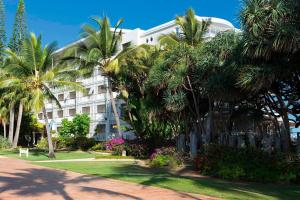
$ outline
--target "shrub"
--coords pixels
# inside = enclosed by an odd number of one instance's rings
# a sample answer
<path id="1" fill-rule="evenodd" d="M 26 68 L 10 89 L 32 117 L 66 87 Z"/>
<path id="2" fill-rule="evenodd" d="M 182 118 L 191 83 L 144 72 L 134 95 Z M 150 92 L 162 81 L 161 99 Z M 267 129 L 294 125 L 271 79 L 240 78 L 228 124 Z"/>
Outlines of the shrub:
<path id="1" fill-rule="evenodd" d="M 181 164 L 182 164 L 183 160 L 183 155 L 177 152 L 175 148 L 171 147 L 166 147 L 168 148 L 163 148 L 157 149 L 151 154 L 150 159 L 150 166 L 155 167 L 164 167 L 175 168 Z"/>
<path id="2" fill-rule="evenodd" d="M 84 151 L 86 151 L 95 145 L 96 142 L 95 141 L 93 138 L 89 138 L 82 136 L 83 137 L 78 137 L 74 138 L 74 139 L 70 145 L 71 145 L 72 149 L 80 149 Z"/>
<path id="3" fill-rule="evenodd" d="M 47 150 L 48 148 L 48 143 L 47 138 L 41 138 L 37 143 L 36 147 L 39 149 L 43 150 Z"/>
<path id="4" fill-rule="evenodd" d="M 200 168 L 200 172 L 205 175 L 213 176 L 231 180 L 241 180 L 265 182 L 285 182 L 297 180 L 296 179 L 300 171 L 299 166 L 299 162 L 295 159 L 291 159 L 286 155 L 282 153 L 274 153 L 270 154 L 261 150 L 250 148 L 237 149 L 232 147 L 213 145 L 209 145 L 201 149 L 199 157 Z"/>
<path id="5" fill-rule="evenodd" d="M 98 143 L 91 147 L 90 150 L 95 151 L 102 151 L 106 150 L 106 144 L 102 142 L 103 143 Z"/>
<path id="6" fill-rule="evenodd" d="M 11 143 L 5 138 L 1 136 L 0 137 L 0 149 L 8 149 L 12 147 Z"/>
<path id="7" fill-rule="evenodd" d="M 61 125 L 60 129 L 59 130 L 59 136 L 63 138 L 69 138 L 74 136 L 74 126 L 73 122 L 68 120 L 69 119 L 63 119 Z"/>
<path id="8" fill-rule="evenodd" d="M 86 136 L 89 132 L 90 121 L 90 117 L 86 114 L 81 114 L 83 115 L 77 115 L 74 117 L 72 121 L 70 121 L 67 119 L 63 119 L 62 121 L 62 125 L 59 131 L 59 136 L 63 138 L 67 138 L 76 137 Z"/>
<path id="9" fill-rule="evenodd" d="M 81 114 L 83 115 L 77 115 L 73 118 L 72 122 L 74 127 L 74 133 L 75 137 L 82 136 L 87 136 L 87 135 L 89 132 L 90 121 L 90 117 L 86 114 Z"/>
<path id="10" fill-rule="evenodd" d="M 150 151 L 147 145 L 142 143 L 139 143 L 139 141 L 130 141 L 125 143 L 125 149 L 127 153 L 127 155 L 132 156 L 138 158 L 146 158 L 150 155 Z"/>
<path id="11" fill-rule="evenodd" d="M 107 150 L 113 150 L 114 147 L 118 145 L 121 145 L 125 143 L 125 140 L 122 138 L 115 138 L 111 139 L 111 140 L 107 142 L 106 147 Z"/>

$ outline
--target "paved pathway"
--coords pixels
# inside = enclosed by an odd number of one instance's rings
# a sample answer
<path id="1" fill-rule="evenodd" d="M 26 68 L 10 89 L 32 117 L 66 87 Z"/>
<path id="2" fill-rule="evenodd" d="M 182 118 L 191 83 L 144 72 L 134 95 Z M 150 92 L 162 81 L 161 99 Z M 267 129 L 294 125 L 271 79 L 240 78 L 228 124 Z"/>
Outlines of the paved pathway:
<path id="1" fill-rule="evenodd" d="M 9 158 L 0 157 L 0 200 L 74 200 L 78 199 L 91 200 L 142 200 L 146 199 L 161 200 L 195 200 L 197 199 L 210 200 L 214 199 L 205 196 L 195 195 L 177 192 L 170 190 L 146 186 L 115 180 L 109 179 L 66 171 L 52 169 L 44 167 L 33 165 L 25 161 Z"/>

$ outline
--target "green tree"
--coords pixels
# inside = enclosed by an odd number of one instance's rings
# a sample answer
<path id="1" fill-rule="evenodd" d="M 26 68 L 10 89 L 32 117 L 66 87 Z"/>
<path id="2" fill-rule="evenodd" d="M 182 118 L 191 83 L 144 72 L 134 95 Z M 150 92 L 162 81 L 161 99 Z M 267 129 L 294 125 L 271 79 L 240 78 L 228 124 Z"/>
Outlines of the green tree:
<path id="1" fill-rule="evenodd" d="M 74 127 L 74 135 L 77 136 L 87 136 L 89 132 L 90 122 L 90 118 L 87 114 L 83 114 L 81 115 L 77 115 L 73 118 L 72 122 Z"/>
<path id="2" fill-rule="evenodd" d="M 21 53 L 19 55 L 11 50 L 7 50 L 8 60 L 5 69 L 11 76 L 1 81 L 1 88 L 24 88 L 22 92 L 26 92 L 30 96 L 29 103 L 30 107 L 36 114 L 41 111 L 43 112 L 47 135 L 49 148 L 49 157 L 55 157 L 51 136 L 50 128 L 45 106 L 45 101 L 50 99 L 53 100 L 60 106 L 59 102 L 50 88 L 67 87 L 71 89 L 78 89 L 83 91 L 82 86 L 78 83 L 74 82 L 78 73 L 73 67 L 57 64 L 54 59 L 53 54 L 56 49 L 56 44 L 53 43 L 44 47 L 42 45 L 41 36 L 37 37 L 32 33 L 24 42 Z"/>
<path id="3" fill-rule="evenodd" d="M 0 61 L 3 61 L 3 57 L 2 53 L 6 45 L 6 41 L 7 37 L 6 39 L 5 23 L 5 7 L 3 3 L 3 0 L 0 0 Z"/>
<path id="4" fill-rule="evenodd" d="M 84 71 L 87 75 L 91 74 L 97 66 L 103 75 L 107 77 L 108 81 L 108 88 L 112 107 L 115 119 L 117 125 L 118 135 L 120 137 L 122 136 L 121 131 L 120 123 L 119 114 L 117 110 L 115 99 L 113 93 L 116 89 L 113 84 L 113 77 L 120 72 L 120 66 L 119 61 L 123 58 L 132 50 L 127 45 L 121 52 L 119 49 L 121 43 L 122 35 L 122 31 L 120 27 L 123 21 L 122 19 L 118 21 L 114 27 L 114 30 L 111 30 L 111 26 L 108 17 L 105 16 L 103 19 L 97 17 L 93 18 L 97 25 L 98 30 L 89 25 L 85 25 L 83 28 L 83 36 L 85 39 L 76 46 L 65 53 L 65 60 L 72 60 L 76 63 L 80 65 L 80 70 Z"/>
<path id="5" fill-rule="evenodd" d="M 299 104 L 300 90 L 300 73 L 299 69 L 300 55 L 300 36 L 299 23 L 300 15 L 299 11 L 300 7 L 300 0 L 285 0 L 287 1 L 275 0 L 270 1 L 264 0 L 245 0 L 240 16 L 242 24 L 244 40 L 244 54 L 252 58 L 248 61 L 248 65 L 245 65 L 241 73 L 239 84 L 250 91 L 263 91 L 264 100 L 267 104 L 268 110 L 273 111 L 275 117 L 281 117 L 283 120 L 283 137 L 286 141 L 284 147 L 286 151 L 291 144 L 290 129 L 289 121 L 294 121 L 298 127 L 300 124 L 300 108 Z"/>
<path id="6" fill-rule="evenodd" d="M 147 80 L 147 84 L 152 87 L 153 92 L 158 95 L 164 104 L 164 106 L 167 111 L 190 114 L 196 131 L 198 135 L 204 132 L 204 128 L 202 122 L 203 116 L 206 112 L 206 108 L 203 110 L 205 102 L 199 94 L 193 82 L 191 75 L 193 74 L 194 66 L 190 59 L 194 48 L 201 46 L 204 42 L 204 37 L 208 30 L 209 26 L 211 23 L 209 19 L 200 21 L 196 17 L 195 13 L 192 9 L 188 9 L 185 16 L 180 16 L 176 17 L 175 22 L 181 29 L 175 34 L 163 35 L 160 39 L 160 44 L 165 48 L 164 56 L 160 63 L 156 63 L 151 70 L 149 74 L 149 79 Z"/>
<path id="7" fill-rule="evenodd" d="M 15 20 L 14 22 L 12 36 L 8 45 L 10 49 L 18 54 L 21 52 L 21 49 L 23 45 L 23 41 L 25 40 L 27 33 L 26 14 L 25 9 L 25 5 L 24 0 L 20 0 L 18 4 L 17 11 L 16 10 Z"/>

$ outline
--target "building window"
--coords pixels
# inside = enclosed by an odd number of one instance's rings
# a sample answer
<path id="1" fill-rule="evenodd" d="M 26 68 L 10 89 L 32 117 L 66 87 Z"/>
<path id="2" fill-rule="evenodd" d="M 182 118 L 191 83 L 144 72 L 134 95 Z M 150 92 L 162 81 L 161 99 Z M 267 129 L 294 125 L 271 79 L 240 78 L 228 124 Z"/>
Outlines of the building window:
<path id="1" fill-rule="evenodd" d="M 43 118 L 43 113 L 39 113 L 38 116 L 38 117 L 41 121 Z"/>
<path id="2" fill-rule="evenodd" d="M 153 37 L 151 37 L 150 39 L 151 43 L 153 41 Z"/>
<path id="3" fill-rule="evenodd" d="M 106 89 L 105 85 L 99 85 L 98 88 L 98 94 L 101 94 L 106 93 Z"/>
<path id="4" fill-rule="evenodd" d="M 83 97 L 85 97 L 89 96 L 90 90 L 90 88 L 86 88 L 86 92 L 84 94 L 83 92 Z"/>
<path id="5" fill-rule="evenodd" d="M 146 43 L 149 43 L 149 41 L 150 40 L 146 39 Z"/>
<path id="6" fill-rule="evenodd" d="M 47 115 L 48 119 L 53 119 L 53 113 L 51 112 L 47 112 Z"/>
<path id="7" fill-rule="evenodd" d="M 105 105 L 97 105 L 97 113 L 105 113 L 106 111 L 106 109 Z"/>
<path id="8" fill-rule="evenodd" d="M 64 94 L 59 94 L 58 97 L 59 102 L 60 101 L 64 101 Z"/>
<path id="9" fill-rule="evenodd" d="M 75 99 L 76 97 L 76 92 L 74 91 L 72 92 L 70 92 L 69 95 L 70 99 Z"/>
<path id="10" fill-rule="evenodd" d="M 69 116 L 75 116 L 76 114 L 76 109 L 75 108 L 73 109 L 69 109 Z"/>
<path id="11" fill-rule="evenodd" d="M 58 118 L 63 118 L 63 110 L 58 110 L 57 113 Z"/>
<path id="12" fill-rule="evenodd" d="M 82 107 L 82 113 L 86 114 L 90 114 L 90 107 L 88 106 L 86 107 Z"/>

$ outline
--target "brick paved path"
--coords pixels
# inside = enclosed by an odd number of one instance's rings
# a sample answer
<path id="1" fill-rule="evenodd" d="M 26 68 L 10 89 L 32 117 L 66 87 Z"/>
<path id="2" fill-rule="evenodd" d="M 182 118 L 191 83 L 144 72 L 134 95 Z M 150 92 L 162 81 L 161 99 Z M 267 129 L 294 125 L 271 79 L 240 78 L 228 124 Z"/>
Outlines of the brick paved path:
<path id="1" fill-rule="evenodd" d="M 193 200 L 197 199 L 210 200 L 214 199 L 208 197 L 177 192 L 170 190 L 146 186 L 115 180 L 71 172 L 68 171 L 56 170 L 44 167 L 33 165 L 25 161 L 9 158 L 0 157 L 0 200 L 73 200 L 79 199 L 86 200 L 118 200 L 116 199 L 125 200 L 129 199 L 134 200 L 152 199 L 165 200 L 169 199 L 174 200 Z"/>

